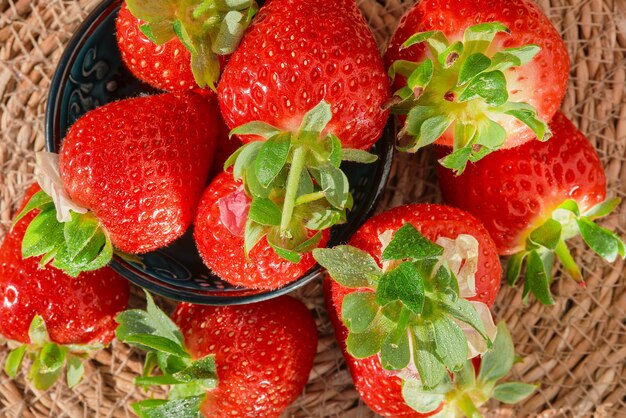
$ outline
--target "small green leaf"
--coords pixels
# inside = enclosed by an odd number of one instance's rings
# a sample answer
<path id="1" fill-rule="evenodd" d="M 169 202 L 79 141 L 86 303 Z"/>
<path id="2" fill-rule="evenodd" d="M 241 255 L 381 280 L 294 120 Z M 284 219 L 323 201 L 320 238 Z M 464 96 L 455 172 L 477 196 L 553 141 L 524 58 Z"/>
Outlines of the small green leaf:
<path id="1" fill-rule="evenodd" d="M 457 83 L 457 86 L 461 86 L 465 84 L 478 75 L 489 68 L 491 64 L 491 60 L 483 54 L 479 52 L 472 54 L 465 59 L 461 66 Z"/>
<path id="2" fill-rule="evenodd" d="M 266 234 L 266 230 L 267 228 L 248 219 L 245 226 L 244 241 L 244 251 L 247 257 L 251 251 Z"/>
<path id="3" fill-rule="evenodd" d="M 195 396 L 201 396 L 207 394 L 207 389 L 205 385 L 200 381 L 195 381 L 187 383 L 178 383 L 171 386 L 170 391 L 168 397 L 169 400 L 175 400 L 182 399 Z"/>
<path id="4" fill-rule="evenodd" d="M 466 390 L 475 387 L 476 383 L 476 371 L 471 360 L 466 360 L 465 364 L 459 371 L 454 374 L 454 378 L 455 384 L 460 390 Z"/>
<path id="5" fill-rule="evenodd" d="M 173 22 L 173 29 L 176 35 L 179 39 L 183 45 L 193 56 L 198 56 L 199 52 L 194 44 L 193 40 L 185 27 L 182 21 L 176 18 Z M 196 78 L 196 82 L 198 81 Z M 195 73 L 194 76 L 195 79 Z"/>
<path id="6" fill-rule="evenodd" d="M 516 282 L 520 275 L 522 266 L 528 252 L 524 251 L 519 251 L 521 252 L 516 253 L 510 257 L 507 263 L 506 274 L 506 279 L 509 286 L 515 286 Z"/>
<path id="7" fill-rule="evenodd" d="M 535 297 L 542 303 L 546 305 L 553 305 L 554 302 L 550 293 L 550 280 L 551 272 L 546 270 L 546 266 L 544 265 L 544 261 L 537 251 L 534 250 L 529 253 L 526 267 L 525 284 L 523 294 L 523 300 L 527 297 L 529 292 L 532 292 Z"/>
<path id="8" fill-rule="evenodd" d="M 343 154 L 341 142 L 338 137 L 333 134 L 329 134 L 327 137 L 330 143 L 330 153 L 328 159 L 329 163 L 337 168 L 340 166 L 342 159 L 342 154 Z"/>
<path id="9" fill-rule="evenodd" d="M 420 63 L 407 79 L 407 85 L 415 95 L 417 97 L 419 97 L 423 91 L 427 87 L 431 80 L 433 75 L 433 63 L 431 59 L 427 58 L 421 63 Z"/>
<path id="10" fill-rule="evenodd" d="M 528 104 L 521 102 L 506 102 L 500 111 L 506 114 L 514 117 L 529 127 L 535 134 L 540 141 L 547 141 L 552 135 L 547 123 L 540 119 L 535 108 Z"/>
<path id="11" fill-rule="evenodd" d="M 536 385 L 527 384 L 520 382 L 507 382 L 494 387 L 493 398 L 501 402 L 508 404 L 515 404 L 527 398 L 537 389 Z"/>
<path id="12" fill-rule="evenodd" d="M 143 24 L 138 26 L 139 30 L 152 42 L 157 45 L 161 45 L 173 39 L 176 35 L 173 28 L 173 22 L 168 20 Z"/>
<path id="13" fill-rule="evenodd" d="M 380 277 L 376 294 L 376 300 L 380 307 L 397 300 L 401 301 L 407 309 L 416 314 L 421 314 L 424 304 L 425 294 L 424 283 L 424 279 L 420 274 L 416 266 L 410 262 L 403 262 L 397 267 L 385 273 Z"/>
<path id="14" fill-rule="evenodd" d="M 33 210 L 38 208 L 43 210 L 45 206 L 53 205 L 52 198 L 43 191 L 38 191 L 30 198 L 28 202 L 24 208 L 17 216 L 13 222 L 13 225 L 17 224 L 24 216 Z"/>
<path id="15" fill-rule="evenodd" d="M 333 279 L 343 286 L 351 288 L 372 288 L 373 284 L 377 282 L 382 273 L 382 271 L 372 256 L 367 253 L 352 246 L 341 245 L 330 249 L 319 248 L 312 251 L 315 259 L 321 266 L 325 268 Z"/>
<path id="16" fill-rule="evenodd" d="M 171 6 L 170 0 L 127 0 L 126 3 L 132 14 L 137 18 L 148 22 L 172 19 L 174 15 L 174 11 Z"/>
<path id="17" fill-rule="evenodd" d="M 162 400 L 151 399 L 131 404 L 134 411 L 140 418 L 198 418 L 200 415 L 200 407 L 206 395 L 198 396 L 168 401 Z"/>
<path id="18" fill-rule="evenodd" d="M 268 242 L 270 246 L 271 246 L 275 253 L 284 259 L 294 264 L 300 263 L 301 259 L 300 254 L 296 251 L 284 248 L 282 248 L 279 244 L 274 242 L 270 239 L 271 235 L 268 235 Z"/>
<path id="19" fill-rule="evenodd" d="M 580 211 L 578 205 L 575 200 L 570 199 L 566 200 L 562 203 L 562 204 L 557 207 L 557 209 L 562 209 L 568 211 L 572 213 L 577 217 L 580 216 Z"/>
<path id="20" fill-rule="evenodd" d="M 278 128 L 266 123 L 259 121 L 254 121 L 239 126 L 230 131 L 229 136 L 230 138 L 234 135 L 242 136 L 251 135 L 261 136 L 267 140 L 277 135 L 281 134 L 282 131 Z M 247 145 L 243 145 L 240 149 L 245 147 Z"/>
<path id="21" fill-rule="evenodd" d="M 245 145 L 239 154 L 233 166 L 233 178 L 238 179 L 242 177 L 244 171 L 252 167 L 261 147 L 263 146 L 264 142 L 260 141 L 255 141 Z"/>
<path id="22" fill-rule="evenodd" d="M 395 324 L 387 318 L 380 312 L 366 330 L 360 333 L 356 333 L 350 332 L 346 340 L 347 350 L 354 358 L 367 358 L 380 352 L 383 343 L 390 333 L 394 330 Z"/>
<path id="23" fill-rule="evenodd" d="M 225 15 L 221 23 L 217 34 L 212 41 L 212 50 L 215 54 L 222 55 L 232 54 L 238 46 L 249 23 L 249 21 L 244 14 L 236 10 L 230 10 Z"/>
<path id="24" fill-rule="evenodd" d="M 586 244 L 597 254 L 609 262 L 614 262 L 618 256 L 624 259 L 625 253 L 625 246 L 623 241 L 614 233 L 605 228 L 601 227 L 588 218 L 583 216 L 576 221 L 581 235 Z"/>
<path id="25" fill-rule="evenodd" d="M 200 381 L 205 385 L 205 389 L 216 388 L 218 380 L 217 369 L 214 355 L 209 355 L 193 361 L 190 366 L 172 375 L 176 379 L 182 382 Z"/>
<path id="26" fill-rule="evenodd" d="M 461 103 L 479 98 L 481 98 L 488 104 L 494 106 L 498 106 L 507 102 L 508 94 L 505 77 L 503 73 L 499 71 L 491 71 L 482 73 L 481 73 L 471 80 L 467 86 L 459 96 L 457 100 Z"/>
<path id="27" fill-rule="evenodd" d="M 320 242 L 322 238 L 322 233 L 323 232 L 319 231 L 306 240 L 297 245 L 294 249 L 294 251 L 301 254 L 310 252 L 314 249 L 318 247 Z"/>
<path id="28" fill-rule="evenodd" d="M 67 360 L 67 368 L 66 372 L 67 384 L 69 388 L 72 388 L 78 384 L 81 380 L 84 374 L 85 369 L 81 359 L 79 357 L 72 355 L 68 355 Z"/>
<path id="29" fill-rule="evenodd" d="M 175 387 L 184 383 L 173 377 L 172 375 L 166 374 L 167 375 L 147 376 L 139 376 L 134 378 L 134 384 L 138 386 L 152 386 L 171 385 L 175 385 Z"/>
<path id="30" fill-rule="evenodd" d="M 67 353 L 67 349 L 63 348 L 55 343 L 49 342 L 45 343 L 41 349 L 39 356 L 39 360 L 41 363 L 40 367 L 40 371 L 46 374 L 52 373 L 63 367 Z"/>
<path id="31" fill-rule="evenodd" d="M 443 166 L 454 171 L 456 175 L 462 174 L 466 167 L 473 149 L 469 147 L 464 147 L 456 150 L 444 157 L 437 161 Z"/>
<path id="32" fill-rule="evenodd" d="M 492 346 L 487 352 L 482 355 L 481 365 L 479 371 L 478 380 L 484 383 L 494 383 L 508 374 L 514 364 L 515 355 L 513 341 L 504 321 L 500 321 L 497 326 L 497 332 Z"/>
<path id="33" fill-rule="evenodd" d="M 169 354 L 183 358 L 190 358 L 190 356 L 180 344 L 165 337 L 149 334 L 136 334 L 128 336 L 124 341 L 129 344 L 138 344 L 152 350 Z"/>
<path id="34" fill-rule="evenodd" d="M 342 161 L 349 161 L 359 163 L 367 164 L 372 163 L 378 160 L 378 156 L 369 152 L 357 149 L 349 149 L 351 148 L 345 149 L 345 147 L 342 151 Z"/>
<path id="35" fill-rule="evenodd" d="M 401 151 L 414 152 L 421 148 L 434 143 L 448 128 L 452 122 L 451 116 L 447 114 L 433 114 L 432 107 L 416 106 L 409 111 L 405 126 L 408 133 L 415 137 L 415 140 L 405 147 L 398 147 Z"/>
<path id="36" fill-rule="evenodd" d="M 499 22 L 488 22 L 484 23 L 481 23 L 470 27 L 465 30 L 464 35 L 464 43 L 475 41 L 482 41 L 488 43 L 492 41 L 497 33 L 502 32 L 509 33 L 510 31 L 505 25 Z"/>
<path id="37" fill-rule="evenodd" d="M 403 60 L 397 60 L 389 67 L 388 74 L 391 80 L 395 80 L 396 74 L 400 74 L 406 78 L 412 73 L 419 64 L 411 61 Z"/>
<path id="38" fill-rule="evenodd" d="M 510 48 L 499 51 L 492 57 L 492 62 L 490 70 L 496 70 L 503 71 L 513 66 L 520 66 L 529 62 L 538 54 L 541 48 L 536 45 L 529 44 L 516 48 Z"/>
<path id="39" fill-rule="evenodd" d="M 299 131 L 301 133 L 313 133 L 318 134 L 322 132 L 330 121 L 332 117 L 331 107 L 329 103 L 323 100 L 304 115 Z"/>
<path id="40" fill-rule="evenodd" d="M 489 343 L 489 340 L 483 323 L 478 313 L 472 304 L 472 303 L 462 298 L 455 298 L 454 300 L 448 297 L 443 297 L 440 302 L 447 312 L 453 317 L 469 325 L 473 328 Z"/>
<path id="41" fill-rule="evenodd" d="M 4 366 L 4 371 L 10 378 L 15 379 L 20 368 L 28 345 L 24 344 L 17 348 L 10 351 L 6 358 Z"/>
<path id="42" fill-rule="evenodd" d="M 487 119 L 478 125 L 475 137 L 475 144 L 484 146 L 492 150 L 498 150 L 505 142 L 507 134 L 505 129 L 499 124 L 487 118 Z M 474 163 L 478 159 L 473 159 Z"/>
<path id="43" fill-rule="evenodd" d="M 33 383 L 35 387 L 39 390 L 47 390 L 57 381 L 59 377 L 62 372 L 62 368 L 53 369 L 49 374 L 41 370 L 42 364 L 40 357 L 36 357 L 33 362 L 30 369 L 28 377 Z"/>
<path id="44" fill-rule="evenodd" d="M 52 206 L 46 210 L 41 211 L 30 223 L 27 228 L 22 241 L 22 257 L 25 258 L 33 257 L 52 252 L 53 253 L 64 244 L 63 223 L 58 222 L 56 216 L 56 209 Z"/>
<path id="45" fill-rule="evenodd" d="M 530 241 L 547 249 L 554 250 L 561 239 L 562 226 L 559 222 L 549 217 L 543 224 L 532 231 L 529 237 Z"/>
<path id="46" fill-rule="evenodd" d="M 411 223 L 406 223 L 395 232 L 391 241 L 384 250 L 382 256 L 382 261 L 395 260 L 401 260 L 408 259 L 421 260 L 440 256 L 443 252 L 443 248 L 424 237 Z"/>
<path id="47" fill-rule="evenodd" d="M 251 203 L 248 215 L 248 219 L 261 225 L 274 226 L 280 225 L 281 217 L 281 210 L 271 199 L 254 198 Z"/>
<path id="48" fill-rule="evenodd" d="M 411 352 L 409 342 L 409 336 L 407 330 L 406 324 L 401 324 L 386 338 L 381 347 L 380 359 L 383 369 L 388 370 L 402 370 L 409 364 L 411 357 Z"/>
<path id="49" fill-rule="evenodd" d="M 433 327 L 435 343 L 435 351 L 444 364 L 452 371 L 457 371 L 464 365 L 468 352 L 467 339 L 464 333 L 458 325 L 446 316 L 440 316 L 433 321 Z"/>
<path id="50" fill-rule="evenodd" d="M 588 219 L 593 220 L 606 216 L 609 214 L 620 204 L 621 200 L 620 198 L 609 198 L 594 206 L 584 214 Z"/>
<path id="51" fill-rule="evenodd" d="M 403 398 L 409 407 L 421 414 L 429 414 L 436 410 L 445 400 L 445 393 L 447 392 L 436 390 L 425 390 L 420 381 L 413 379 L 408 379 L 402 381 L 402 392 Z"/>
<path id="52" fill-rule="evenodd" d="M 320 206 L 315 206 L 309 205 L 309 207 L 303 209 L 302 213 L 305 220 L 305 227 L 310 230 L 323 230 L 329 228 L 334 225 L 341 222 L 342 218 L 342 212 L 333 208 L 331 208 Z"/>
<path id="53" fill-rule="evenodd" d="M 359 333 L 363 332 L 369 327 L 380 310 L 380 306 L 376 302 L 376 296 L 374 292 L 364 291 L 358 291 L 347 294 L 342 301 L 342 319 L 347 328 L 354 333 Z"/>
<path id="54" fill-rule="evenodd" d="M 42 317 L 38 315 L 35 315 L 32 320 L 28 332 L 30 343 L 36 346 L 42 346 L 49 341 L 49 337 L 45 323 Z"/>
<path id="55" fill-rule="evenodd" d="M 339 209 L 344 209 L 348 201 L 349 191 L 349 182 L 345 174 L 338 168 L 330 164 L 327 164 L 319 167 L 319 172 L 321 184 L 320 185 L 325 194 L 327 199 L 330 204 Z"/>
<path id="56" fill-rule="evenodd" d="M 264 142 L 259 151 L 254 163 L 255 172 L 260 184 L 266 189 L 278 175 L 286 164 L 291 146 L 291 134 L 285 133 L 273 137 Z"/>
<path id="57" fill-rule="evenodd" d="M 412 327 L 414 339 L 413 344 L 414 361 L 419 373 L 422 383 L 427 390 L 437 387 L 448 374 L 442 360 L 436 352 L 435 334 L 433 325 L 430 323 L 423 323 L 425 324 Z"/>

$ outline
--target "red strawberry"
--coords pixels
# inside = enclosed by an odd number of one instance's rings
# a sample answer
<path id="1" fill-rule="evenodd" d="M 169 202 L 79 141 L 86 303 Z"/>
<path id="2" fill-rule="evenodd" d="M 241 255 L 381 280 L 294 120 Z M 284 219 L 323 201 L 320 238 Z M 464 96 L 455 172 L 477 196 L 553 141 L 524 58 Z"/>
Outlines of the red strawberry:
<path id="1" fill-rule="evenodd" d="M 183 5 L 172 0 L 163 0 L 147 2 L 135 0 L 126 0 L 120 10 L 116 23 L 118 45 L 124 62 L 136 77 L 160 89 L 171 91 L 182 91 L 202 87 L 210 87 L 213 91 L 220 74 L 220 67 L 227 61 L 227 56 L 234 51 L 256 11 L 257 7 L 253 0 L 245 1 L 232 5 L 223 2 L 215 8 L 207 2 L 187 2 Z"/>
<path id="2" fill-rule="evenodd" d="M 468 159 L 474 162 L 495 149 L 514 147 L 537 137 L 541 140 L 547 140 L 550 134 L 544 121 L 549 121 L 560 106 L 568 80 L 569 60 L 564 42 L 549 20 L 531 0 L 457 0 L 447 1 L 430 0 L 419 2 L 404 16 L 394 34 L 384 58 L 392 76 L 398 74 L 394 84 L 397 97 L 394 113 L 408 115 L 403 133 L 412 137 L 405 149 L 412 152 L 433 142 L 452 147 L 456 153 L 440 162 L 445 166 L 461 173 Z"/>
<path id="3" fill-rule="evenodd" d="M 52 385 L 61 372 L 66 359 L 73 373 L 68 373 L 68 383 L 72 386 L 79 381 L 82 369 L 79 358 L 86 352 L 107 344 L 113 339 L 116 325 L 114 319 L 115 315 L 126 308 L 129 295 L 129 283 L 109 268 L 84 273 L 73 279 L 54 267 L 41 268 L 40 258 L 22 258 L 21 243 L 29 224 L 39 211 L 35 210 L 17 221 L 0 248 L 0 301 L 0 336 L 25 344 L 11 352 L 4 368 L 11 377 L 15 377 L 25 352 L 29 353 L 34 362 L 29 375 L 37 388 L 44 389 Z M 28 190 L 23 205 L 40 189 L 35 185 Z M 41 369 L 53 359 L 55 365 L 47 373 Z"/>
<path id="4" fill-rule="evenodd" d="M 494 243 L 478 220 L 456 209 L 444 206 L 423 204 L 398 207 L 368 220 L 356 233 L 348 246 L 314 250 L 315 259 L 327 270 L 334 281 L 326 283 L 326 297 L 329 312 L 361 397 L 377 413 L 387 416 L 423 416 L 410 409 L 402 399 L 401 380 L 420 378 L 427 388 L 434 388 L 447 378 L 446 367 L 455 373 L 465 365 L 466 358 L 484 350 L 484 340 L 495 331 L 488 308 L 492 305 L 499 288 L 501 270 Z M 473 351 L 467 350 L 469 340 Z M 475 336 L 469 331 L 476 329 Z"/>
<path id="5" fill-rule="evenodd" d="M 171 401 L 155 406 L 153 400 L 133 405 L 140 416 L 153 416 L 146 412 L 160 412 L 165 416 L 172 416 L 166 408 L 178 405 L 191 416 L 192 410 L 200 410 L 204 416 L 214 418 L 227 417 L 274 418 L 280 416 L 283 410 L 299 396 L 307 382 L 317 347 L 316 325 L 307 308 L 299 300 L 284 296 L 272 300 L 243 306 L 228 306 L 214 307 L 194 305 L 183 303 L 179 304 L 172 318 L 176 326 L 149 300 L 147 311 L 153 318 L 157 317 L 160 324 L 144 321 L 151 316 L 141 311 L 128 311 L 119 315 L 118 337 L 133 344 L 142 344 L 145 337 L 136 334 L 137 325 L 146 326 L 155 330 L 152 335 L 167 339 L 180 350 L 180 356 L 170 356 L 169 370 L 162 370 L 163 374 L 172 378 L 174 386 L 170 392 Z M 183 397 L 175 384 L 184 382 L 187 387 Z M 162 377 L 157 375 L 153 384 L 159 384 Z M 149 345 L 153 355 L 157 347 Z M 144 384 L 149 382 L 149 378 L 142 378 Z M 183 382 L 175 381 L 185 375 Z M 142 318 L 140 323 L 135 322 L 137 318 Z M 193 370 L 190 375 L 185 372 Z"/>
<path id="6" fill-rule="evenodd" d="M 206 190 L 199 205 L 194 228 L 194 236 L 199 252 L 207 266 L 224 280 L 235 285 L 258 289 L 276 289 L 296 280 L 314 265 L 315 261 L 310 253 L 303 254 L 300 261 L 295 263 L 282 258 L 273 251 L 266 238 L 259 236 L 259 243 L 244 242 L 244 230 L 249 222 L 248 218 L 250 199 L 245 195 L 241 181 L 235 181 L 230 170 L 217 176 Z M 319 240 L 314 242 L 314 246 L 326 244 L 328 237 L 327 230 L 317 235 Z M 302 233 L 312 234 L 303 229 Z M 248 258 L 245 254 L 249 250 Z"/>
<path id="7" fill-rule="evenodd" d="M 273 0 L 263 7 L 225 69 L 218 90 L 220 107 L 232 134 L 239 135 L 247 146 L 229 162 L 242 167 L 234 173 L 237 178 L 242 177 L 248 193 L 253 199 L 264 198 L 268 193 L 283 196 L 279 236 L 288 238 L 300 223 L 293 217 L 297 199 L 335 209 L 335 223 L 341 221 L 351 202 L 347 178 L 339 168 L 342 159 L 371 163 L 376 158 L 362 151 L 371 147 L 380 136 L 388 115 L 382 107 L 389 97 L 388 80 L 374 39 L 353 0 Z"/>
<path id="8" fill-rule="evenodd" d="M 619 256 L 624 257 L 624 244 L 615 234 L 595 225 L 592 220 L 607 214 L 619 203 L 619 199 L 605 200 L 606 190 L 606 181 L 601 162 L 591 144 L 562 113 L 557 113 L 549 125 L 555 136 L 547 143 L 532 141 L 516 148 L 495 153 L 474 164 L 470 164 L 463 175 L 455 177 L 445 170 L 439 169 L 439 176 L 444 198 L 447 202 L 471 213 L 484 222 L 502 255 L 514 255 L 510 262 L 507 274 L 510 283 L 515 283 L 523 261 L 527 257 L 526 281 L 524 295 L 531 291 L 544 303 L 552 303 L 548 288 L 551 280 L 551 265 L 555 253 L 576 280 L 582 280 L 581 274 L 569 253 L 564 241 L 580 233 L 589 246 L 611 263 Z M 442 148 L 438 151 L 442 157 L 446 151 Z"/>
<path id="9" fill-rule="evenodd" d="M 127 253 L 144 253 L 167 245 L 182 235 L 191 223 L 211 166 L 218 127 L 217 110 L 212 101 L 201 95 L 188 92 L 135 98 L 108 104 L 87 113 L 71 127 L 63 142 L 59 158 L 60 179 L 55 171 L 53 154 L 43 169 L 49 174 L 47 182 L 52 178 L 54 185 L 46 191 L 58 200 L 57 193 L 66 194 L 64 201 L 70 200 L 77 204 L 67 216 L 69 222 L 54 222 L 55 216 L 59 221 L 64 213 L 63 204 L 49 205 L 42 213 L 50 222 L 39 222 L 27 237 L 36 238 L 40 233 L 55 237 L 46 248 L 39 246 L 26 251 L 37 255 L 46 254 L 46 262 L 54 257 L 53 265 L 73 274 L 105 265 L 111 257 L 112 246 Z M 43 197 L 36 194 L 28 208 L 49 204 L 52 199 L 42 192 Z"/>

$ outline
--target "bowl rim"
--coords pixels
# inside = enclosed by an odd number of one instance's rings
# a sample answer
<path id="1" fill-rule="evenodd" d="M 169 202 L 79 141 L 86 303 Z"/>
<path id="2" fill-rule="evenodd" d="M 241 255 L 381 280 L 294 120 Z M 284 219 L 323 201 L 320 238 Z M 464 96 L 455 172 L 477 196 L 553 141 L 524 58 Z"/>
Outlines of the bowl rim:
<path id="1" fill-rule="evenodd" d="M 280 288 L 272 290 L 250 290 L 256 293 L 240 295 L 217 296 L 211 292 L 204 293 L 200 290 L 188 289 L 165 282 L 154 277 L 148 278 L 142 273 L 115 255 L 109 266 L 132 283 L 151 292 L 174 300 L 206 305 L 237 305 L 263 301 L 283 295 L 302 287 L 323 274 L 322 266 L 316 264 L 296 280 Z M 59 61 L 53 77 L 46 106 L 45 119 L 45 143 L 47 151 L 57 152 L 57 144 L 62 136 L 59 111 L 69 75 L 81 49 L 98 26 L 105 19 L 120 6 L 123 0 L 103 0 L 85 19 L 71 37 Z M 366 192 L 366 204 L 353 211 L 350 222 L 346 223 L 341 235 L 333 244 L 337 245 L 346 242 L 374 212 L 386 187 L 393 161 L 395 122 L 391 115 L 376 144 L 381 148 L 377 153 L 379 157 L 375 174 L 375 186 Z"/>

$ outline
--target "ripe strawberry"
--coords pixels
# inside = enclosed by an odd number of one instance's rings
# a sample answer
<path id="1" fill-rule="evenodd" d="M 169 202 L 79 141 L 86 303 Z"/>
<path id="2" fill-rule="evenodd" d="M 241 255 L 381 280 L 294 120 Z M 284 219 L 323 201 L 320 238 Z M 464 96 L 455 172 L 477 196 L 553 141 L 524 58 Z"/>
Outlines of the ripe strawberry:
<path id="1" fill-rule="evenodd" d="M 136 0 L 126 0 L 122 6 L 116 21 L 117 41 L 124 62 L 136 77 L 160 89 L 171 91 L 182 91 L 202 87 L 210 87 L 213 91 L 220 74 L 220 68 L 225 63 L 227 56 L 234 51 L 257 9 L 256 3 L 252 0 L 237 2 L 222 2 L 218 3 L 194 0 L 183 3 L 172 0 L 161 0 L 148 2 Z"/>
<path id="2" fill-rule="evenodd" d="M 212 307 L 180 303 L 171 320 L 149 300 L 147 311 L 126 311 L 116 318 L 120 324 L 116 335 L 122 340 L 150 350 L 143 376 L 135 381 L 139 384 L 160 384 L 165 381 L 173 385 L 169 401 L 156 402 L 151 400 L 132 405 L 139 416 L 173 416 L 174 407 L 180 416 L 194 416 L 197 410 L 204 416 L 214 418 L 237 416 L 255 418 L 276 417 L 299 396 L 307 382 L 317 347 L 316 325 L 307 308 L 299 301 L 287 296 L 244 306 L 228 306 Z M 162 352 L 157 356 L 167 356 L 169 362 L 158 362 L 164 376 L 152 376 L 155 352 L 167 345 L 170 356 Z M 142 328 L 152 330 L 146 335 L 136 331 Z M 148 338 L 152 341 L 159 339 L 161 344 L 148 343 Z"/>
<path id="3" fill-rule="evenodd" d="M 373 162 L 375 157 L 363 151 L 371 147 L 380 136 L 388 115 L 382 107 L 389 97 L 389 84 L 376 44 L 353 0 L 273 0 L 263 7 L 225 69 L 218 88 L 218 100 L 227 125 L 247 144 L 229 163 L 241 166 L 234 174 L 242 178 L 248 194 L 254 199 L 263 199 L 269 194 L 279 195 L 284 202 L 281 207 L 280 238 L 289 237 L 300 225 L 293 215 L 295 205 L 312 202 L 335 210 L 334 223 L 340 222 L 351 203 L 347 178 L 339 167 L 342 160 Z M 273 246 L 293 251 L 293 246 L 285 248 L 270 236 Z"/>
<path id="4" fill-rule="evenodd" d="M 508 264 L 507 280 L 514 285 L 525 258 L 527 263 L 524 299 L 531 291 L 542 303 L 553 304 L 549 289 L 551 278 L 551 268 L 555 254 L 575 280 L 582 281 L 582 276 L 567 248 L 565 241 L 579 234 L 590 247 L 609 262 L 625 255 L 623 242 L 613 233 L 594 224 L 593 220 L 608 214 L 620 201 L 616 198 L 606 200 L 606 181 L 601 162 L 593 147 L 584 136 L 563 114 L 557 113 L 549 125 L 555 136 L 547 143 L 532 141 L 514 149 L 501 151 L 488 156 L 476 164 L 470 164 L 463 175 L 456 177 L 441 168 L 438 172 L 444 198 L 447 202 L 471 213 L 484 222 L 502 255 L 513 255 Z M 442 157 L 447 149 L 440 148 L 439 152 Z"/>
<path id="5" fill-rule="evenodd" d="M 446 367 L 454 373 L 462 369 L 467 359 L 485 351 L 495 330 L 489 310 L 498 292 L 501 271 L 495 245 L 480 222 L 464 212 L 446 206 L 422 204 L 399 207 L 369 219 L 356 233 L 350 241 L 351 246 L 338 246 L 332 249 L 316 249 L 313 253 L 316 260 L 327 269 L 334 282 L 327 284 L 327 301 L 340 343 L 345 349 L 355 382 L 365 402 L 378 413 L 389 416 L 412 416 L 408 407 L 400 401 L 400 379 L 413 379 L 418 376 L 428 390 L 437 387 L 447 376 Z M 339 317 L 348 329 L 343 330 Z"/>
<path id="6" fill-rule="evenodd" d="M 455 152 L 441 161 L 442 165 L 461 173 L 468 160 L 476 161 L 494 150 L 513 147 L 534 139 L 547 140 L 550 134 L 546 125 L 560 106 L 568 80 L 569 60 L 563 40 L 548 19 L 531 0 L 455 0 L 449 1 L 430 0 L 419 2 L 404 16 L 392 38 L 385 56 L 396 89 L 393 112 L 408 116 L 402 134 L 411 138 L 404 149 L 411 152 L 434 142 L 452 147 Z"/>
<path id="7" fill-rule="evenodd" d="M 250 206 L 250 199 L 245 195 L 241 181 L 235 181 L 230 170 L 217 176 L 205 191 L 198 208 L 194 229 L 194 237 L 200 254 L 206 265 L 222 279 L 234 285 L 257 289 L 277 289 L 297 279 L 313 266 L 315 262 L 311 254 L 282 254 L 292 260 L 283 259 L 273 251 L 266 238 L 257 233 L 258 243 L 244 240 L 244 230 L 251 228 L 250 224 L 256 220 L 270 225 L 272 216 L 279 220 L 278 208 L 274 208 L 274 215 L 269 211 L 265 212 L 259 211 Z M 310 237 L 307 245 L 314 247 L 325 244 L 329 238 L 326 230 L 313 235 L 304 227 L 314 221 L 299 217 L 302 228 L 300 232 Z M 267 199 L 265 209 L 273 204 L 271 200 Z M 302 247 L 301 252 L 307 252 Z"/>
<path id="8" fill-rule="evenodd" d="M 0 301 L 0 336 L 23 344 L 10 353 L 5 364 L 5 372 L 14 379 L 26 352 L 33 361 L 29 375 L 38 389 L 46 389 L 54 383 L 61 373 L 66 360 L 68 364 L 67 378 L 69 387 L 77 384 L 82 376 L 83 368 L 80 359 L 86 353 L 107 344 L 113 339 L 115 327 L 114 315 L 126 308 L 129 295 L 129 283 L 108 267 L 97 271 L 84 273 L 75 278 L 70 277 L 54 267 L 42 268 L 39 258 L 22 258 L 21 243 L 29 223 L 35 218 L 37 211 L 33 211 L 17 221 L 6 237 L 0 249 Z M 40 189 L 35 185 L 28 190 L 24 204 Z"/>
<path id="9" fill-rule="evenodd" d="M 25 210 L 41 206 L 42 212 L 28 231 L 23 246 L 24 254 L 32 256 L 46 254 L 44 264 L 54 259 L 53 265 L 73 275 L 105 265 L 111 257 L 114 248 L 130 253 L 144 253 L 167 245 L 182 235 L 191 223 L 211 166 L 218 121 L 215 105 L 204 96 L 187 92 L 135 98 L 108 104 L 87 113 L 71 127 L 62 145 L 57 169 L 56 154 L 43 154 L 40 167 L 44 172 L 39 181 L 45 191 L 35 195 Z M 46 245 L 38 245 L 38 238 L 47 235 Z"/>

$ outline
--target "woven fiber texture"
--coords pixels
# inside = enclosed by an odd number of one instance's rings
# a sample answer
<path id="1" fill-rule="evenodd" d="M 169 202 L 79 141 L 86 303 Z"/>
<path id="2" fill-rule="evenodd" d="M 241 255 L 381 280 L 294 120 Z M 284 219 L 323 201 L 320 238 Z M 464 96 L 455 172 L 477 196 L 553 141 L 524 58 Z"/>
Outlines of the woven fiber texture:
<path id="1" fill-rule="evenodd" d="M 513 335 L 517 351 L 525 359 L 514 367 L 513 378 L 541 384 L 539 391 L 520 406 L 514 408 L 493 403 L 486 416 L 506 417 L 626 417 L 626 290 L 623 261 L 608 265 L 586 250 L 578 238 L 573 254 L 583 267 L 588 287 L 583 290 L 568 279 L 557 280 L 553 287 L 557 304 L 553 307 L 544 307 L 534 301 L 523 307 L 518 292 L 503 286 L 494 310 L 498 318 L 506 320 Z M 0 238 L 7 231 L 22 193 L 31 182 L 34 152 L 44 148 L 44 119 L 45 103 L 53 71 L 66 43 L 77 26 L 98 1 L 90 0 L 0 0 Z M 626 197 L 626 0 L 541 0 L 540 5 L 563 35 L 572 61 L 571 77 L 562 109 L 595 145 L 606 169 L 610 196 Z M 133 387 L 131 379 L 141 371 L 142 358 L 137 352 L 116 341 L 109 349 L 98 352 L 87 364 L 86 379 L 71 391 L 61 382 L 47 392 L 39 392 L 19 377 L 15 382 L 0 374 L 0 417 L 15 418 L 48 417 L 133 417 L 127 404 L 150 395 Z M 318 323 L 320 338 L 315 365 L 305 392 L 284 415 L 291 417 L 332 417 L 363 418 L 376 416 L 359 401 L 324 312 L 320 283 L 314 283 L 296 294 L 312 309 Z M 394 163 L 390 183 L 378 211 L 405 203 L 440 201 L 435 181 L 432 159 L 427 151 L 415 155 L 398 155 Z M 357 0 L 382 49 L 402 14 L 414 2 L 407 0 Z M 603 221 L 604 225 L 626 237 L 626 205 L 622 203 L 616 212 Z M 135 291 L 130 305 L 140 306 L 141 299 Z M 0 361 L 4 360 L 7 350 L 0 346 Z M 160 300 L 162 306 L 173 308 L 172 302 Z"/>

